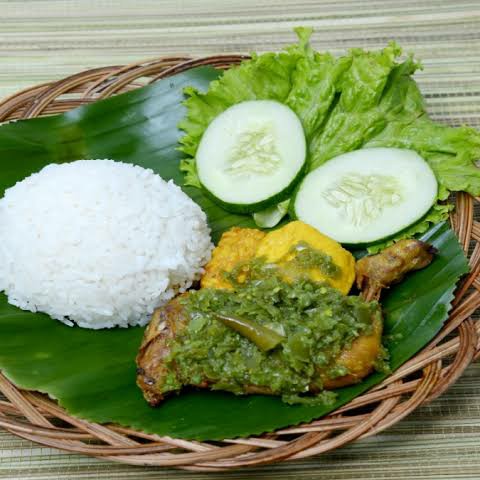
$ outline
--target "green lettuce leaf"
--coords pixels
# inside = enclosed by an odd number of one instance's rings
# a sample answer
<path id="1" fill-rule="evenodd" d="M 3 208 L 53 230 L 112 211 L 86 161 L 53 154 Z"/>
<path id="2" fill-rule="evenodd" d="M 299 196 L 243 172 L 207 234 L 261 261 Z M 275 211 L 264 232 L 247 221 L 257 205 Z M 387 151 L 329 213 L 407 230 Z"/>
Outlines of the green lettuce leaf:
<path id="1" fill-rule="evenodd" d="M 473 195 L 480 195 L 480 170 L 475 165 L 475 160 L 480 158 L 480 132 L 468 127 L 454 128 L 435 123 L 427 115 L 423 98 L 412 76 L 421 65 L 410 56 L 400 62 L 401 48 L 393 41 L 383 50 L 372 52 L 354 48 L 344 56 L 337 58 L 328 53 L 320 53 L 312 49 L 309 43 L 311 28 L 297 28 L 298 42 L 279 53 L 253 54 L 251 59 L 226 71 L 217 79 L 212 81 L 207 92 L 203 93 L 193 88 L 185 89 L 187 114 L 179 126 L 184 132 L 180 149 L 187 157 L 181 163 L 181 169 L 185 176 L 185 184 L 201 188 L 196 170 L 194 157 L 204 131 L 216 116 L 233 105 L 246 100 L 267 99 L 279 101 L 290 107 L 301 120 L 308 143 L 309 170 L 316 168 L 337 155 L 365 147 L 396 147 L 416 150 L 430 165 L 439 183 L 438 201 L 446 200 L 450 192 L 465 191 Z M 452 207 L 438 202 L 420 221 L 392 237 L 389 241 L 370 246 L 369 251 L 376 251 L 397 240 L 425 232 L 430 225 L 445 220 Z"/>
<path id="2" fill-rule="evenodd" d="M 337 102 L 322 129 L 318 130 L 310 145 L 311 159 L 310 170 L 316 168 L 332 158 L 344 153 L 361 148 L 371 139 L 383 131 L 391 121 L 397 119 L 405 123 L 410 123 L 423 114 L 423 100 L 415 82 L 409 77 L 418 67 L 411 57 L 401 64 L 395 64 L 395 59 L 400 53 L 398 46 L 392 42 L 388 47 L 375 55 L 370 53 L 357 50 L 352 51 L 353 58 L 352 67 L 343 75 Z M 367 73 L 370 69 L 375 72 L 375 83 Z"/>

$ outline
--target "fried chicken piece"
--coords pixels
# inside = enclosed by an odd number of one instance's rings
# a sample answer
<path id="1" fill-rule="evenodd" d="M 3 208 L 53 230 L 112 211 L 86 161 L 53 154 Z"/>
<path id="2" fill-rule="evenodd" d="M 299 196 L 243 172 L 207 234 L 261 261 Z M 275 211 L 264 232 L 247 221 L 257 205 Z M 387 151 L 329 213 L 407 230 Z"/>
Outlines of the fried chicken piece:
<path id="1" fill-rule="evenodd" d="M 170 353 L 170 347 L 176 338 L 188 325 L 190 318 L 181 302 L 181 298 L 189 294 L 187 293 L 172 300 L 164 306 L 156 309 L 149 325 L 146 330 L 137 359 L 137 384 L 141 389 L 147 402 L 152 406 L 157 406 L 168 396 L 179 391 L 185 386 L 190 386 L 203 389 L 211 387 L 218 381 L 205 377 L 198 380 L 181 378 L 174 364 L 167 365 L 166 360 Z M 380 314 L 372 318 L 372 324 L 373 330 L 371 334 L 360 336 L 346 349 L 340 354 L 335 363 L 345 367 L 349 370 L 349 374 L 341 377 L 329 379 L 324 370 L 318 369 L 316 376 L 309 387 L 309 393 L 316 393 L 320 391 L 319 385 L 323 384 L 323 388 L 329 390 L 356 383 L 373 371 L 375 362 L 381 349 L 382 320 Z M 255 394 L 272 395 L 277 394 L 267 385 L 244 384 L 241 390 L 246 394 Z M 163 393 L 165 387 L 175 385 L 175 388 Z"/>
<path id="2" fill-rule="evenodd" d="M 382 348 L 382 341 L 383 323 L 381 315 L 374 319 L 372 327 L 372 333 L 367 335 L 362 335 L 353 341 L 350 347 L 344 349 L 336 360 L 337 364 L 346 368 L 350 372 L 343 376 L 332 379 L 326 378 L 323 380 L 324 388 L 328 390 L 334 389 L 354 384 L 359 382 L 373 371 L 376 362 L 380 355 Z"/>
<path id="3" fill-rule="evenodd" d="M 169 341 L 175 339 L 179 332 L 187 326 L 190 319 L 180 301 L 183 295 L 189 295 L 186 293 L 175 298 L 162 307 L 155 310 L 151 320 L 145 331 L 141 346 L 138 354 L 136 358 L 137 367 L 137 384 L 143 392 L 145 399 L 153 406 L 157 405 L 165 398 L 160 392 L 164 383 L 168 380 L 169 376 L 176 373 L 170 371 L 165 362 L 166 357 L 170 354 Z"/>
<path id="4" fill-rule="evenodd" d="M 424 268 L 432 262 L 436 249 L 429 244 L 415 239 L 405 239 L 398 242 L 382 251 L 378 254 L 364 257 L 357 262 L 355 267 L 356 271 L 356 285 L 366 300 L 380 299 L 381 290 L 401 281 L 407 273 Z"/>
<path id="5" fill-rule="evenodd" d="M 202 288 L 231 289 L 232 285 L 225 277 L 225 272 L 230 272 L 240 263 L 247 262 L 254 257 L 260 242 L 266 235 L 263 231 L 255 229 L 234 227 L 223 234 L 217 246 L 212 253 L 212 257 L 205 267 L 205 272 L 202 277 L 200 283 Z"/>

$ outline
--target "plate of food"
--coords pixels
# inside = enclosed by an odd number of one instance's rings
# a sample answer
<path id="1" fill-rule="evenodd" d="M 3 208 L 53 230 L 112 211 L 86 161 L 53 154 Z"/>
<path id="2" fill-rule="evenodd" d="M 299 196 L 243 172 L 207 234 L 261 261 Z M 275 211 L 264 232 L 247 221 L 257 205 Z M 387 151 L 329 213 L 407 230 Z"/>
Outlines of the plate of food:
<path id="1" fill-rule="evenodd" d="M 470 318 L 480 304 L 478 227 L 473 217 L 475 196 L 480 195 L 480 133 L 467 126 L 453 128 L 431 120 L 413 74 L 421 65 L 392 42 L 379 51 L 354 49 L 339 57 L 312 49 L 309 28 L 298 28 L 298 42 L 277 53 L 211 57 L 200 59 L 169 58 L 147 63 L 89 71 L 52 84 L 38 86 L 4 101 L 0 106 L 0 191 L 0 389 L 7 400 L 0 402 L 0 427 L 45 445 L 133 464 L 168 466 L 214 471 L 312 456 L 381 431 L 448 389 L 478 353 L 478 329 Z"/>

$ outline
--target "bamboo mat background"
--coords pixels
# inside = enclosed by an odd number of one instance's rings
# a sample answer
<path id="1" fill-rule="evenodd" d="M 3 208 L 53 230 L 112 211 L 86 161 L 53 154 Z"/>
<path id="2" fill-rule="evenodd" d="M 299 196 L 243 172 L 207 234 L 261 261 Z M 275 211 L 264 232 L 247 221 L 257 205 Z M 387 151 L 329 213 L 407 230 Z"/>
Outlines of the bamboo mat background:
<path id="1" fill-rule="evenodd" d="M 480 1 L 358 0 L 354 1 L 212 0 L 163 1 L 159 0 L 61 0 L 0 0 L 0 98 L 34 84 L 53 80 L 93 67 L 120 64 L 175 53 L 198 55 L 217 53 L 275 50 L 294 41 L 293 27 L 299 25 L 315 26 L 314 47 L 340 53 L 353 46 L 376 48 L 384 46 L 388 40 L 395 39 L 408 51 L 414 51 L 426 69 L 416 77 L 426 97 L 431 115 L 439 121 L 456 125 L 464 123 L 480 128 Z M 182 479 L 227 478 L 344 480 L 353 479 L 453 479 L 480 479 L 480 363 L 471 366 L 457 384 L 440 398 L 379 436 L 358 442 L 329 454 L 304 461 L 223 474 L 193 474 L 181 471 L 126 466 L 66 453 L 32 444 L 0 430 L 0 479 Z"/>

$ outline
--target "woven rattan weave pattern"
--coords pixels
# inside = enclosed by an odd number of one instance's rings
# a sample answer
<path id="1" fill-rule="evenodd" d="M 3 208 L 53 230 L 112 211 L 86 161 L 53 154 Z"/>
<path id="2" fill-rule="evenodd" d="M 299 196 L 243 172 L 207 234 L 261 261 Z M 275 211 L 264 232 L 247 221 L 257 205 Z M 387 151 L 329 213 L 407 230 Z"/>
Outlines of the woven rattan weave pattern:
<path id="1" fill-rule="evenodd" d="M 451 222 L 465 251 L 469 256 L 471 271 L 458 287 L 449 318 L 443 329 L 429 345 L 379 385 L 324 418 L 307 424 L 284 429 L 261 437 L 238 439 L 227 439 L 216 443 L 190 441 L 150 435 L 113 425 L 98 425 L 72 417 L 53 401 L 42 395 L 18 389 L 0 374 L 0 390 L 8 401 L 0 401 L 0 426 L 21 437 L 48 446 L 134 465 L 172 466 L 199 471 L 215 471 L 309 457 L 337 448 L 351 441 L 373 435 L 396 423 L 420 405 L 429 402 L 448 388 L 462 373 L 468 364 L 480 356 L 480 323 L 475 324 L 471 317 L 480 304 L 480 224 L 474 220 L 474 202 L 479 201 L 466 194 L 457 194 L 456 209 Z M 165 77 L 203 64 L 225 69 L 247 57 L 230 55 L 194 59 L 175 57 L 164 58 L 123 66 L 114 66 L 86 71 L 57 82 L 35 86 L 6 99 L 0 105 L 0 122 L 62 113 L 84 104 L 137 88 Z"/>

